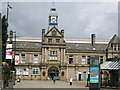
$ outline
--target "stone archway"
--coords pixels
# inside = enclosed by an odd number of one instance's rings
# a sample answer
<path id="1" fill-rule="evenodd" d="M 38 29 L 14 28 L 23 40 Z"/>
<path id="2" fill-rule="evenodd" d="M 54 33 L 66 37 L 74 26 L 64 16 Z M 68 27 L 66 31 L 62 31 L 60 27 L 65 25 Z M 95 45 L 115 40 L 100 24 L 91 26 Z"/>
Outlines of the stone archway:
<path id="1" fill-rule="evenodd" d="M 48 70 L 48 76 L 51 80 L 54 76 L 58 79 L 59 75 L 59 71 L 57 67 L 53 66 L 51 66 Z"/>

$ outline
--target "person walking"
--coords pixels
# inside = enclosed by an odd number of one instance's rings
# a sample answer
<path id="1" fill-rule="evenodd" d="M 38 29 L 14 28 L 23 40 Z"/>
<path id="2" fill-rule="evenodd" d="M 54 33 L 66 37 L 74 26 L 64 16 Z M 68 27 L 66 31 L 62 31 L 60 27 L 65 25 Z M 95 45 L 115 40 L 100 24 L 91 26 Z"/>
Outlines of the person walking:
<path id="1" fill-rule="evenodd" d="M 54 85 L 56 81 L 56 77 L 54 75 L 53 79 L 53 83 Z"/>
<path id="2" fill-rule="evenodd" d="M 19 74 L 18 77 L 17 82 L 20 82 L 21 80 L 21 78 Z"/>
<path id="3" fill-rule="evenodd" d="M 72 85 L 72 81 L 73 81 L 72 77 L 70 77 L 70 85 Z"/>

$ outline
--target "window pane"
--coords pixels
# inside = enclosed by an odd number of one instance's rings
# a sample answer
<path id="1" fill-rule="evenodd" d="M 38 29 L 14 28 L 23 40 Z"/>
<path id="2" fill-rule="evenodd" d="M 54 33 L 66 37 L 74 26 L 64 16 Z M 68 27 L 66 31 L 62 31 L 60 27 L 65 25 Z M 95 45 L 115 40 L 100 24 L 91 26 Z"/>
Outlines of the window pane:
<path id="1" fill-rule="evenodd" d="M 48 43 L 52 43 L 52 39 L 48 39 Z"/>
<path id="2" fill-rule="evenodd" d="M 82 60 L 81 64 L 86 64 L 85 61 L 86 61 L 86 57 L 84 56 L 82 56 Z"/>
<path id="3" fill-rule="evenodd" d="M 56 39 L 56 43 L 60 43 L 60 39 Z"/>

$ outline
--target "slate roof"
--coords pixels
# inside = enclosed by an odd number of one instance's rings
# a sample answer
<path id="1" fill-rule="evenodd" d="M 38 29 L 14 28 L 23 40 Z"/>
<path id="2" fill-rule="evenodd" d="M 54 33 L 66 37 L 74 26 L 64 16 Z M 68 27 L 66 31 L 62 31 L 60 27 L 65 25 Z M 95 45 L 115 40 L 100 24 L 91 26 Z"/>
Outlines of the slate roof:
<path id="1" fill-rule="evenodd" d="M 92 50 L 92 45 L 87 43 L 68 43 L 67 42 L 66 47 L 67 52 L 79 52 L 85 50 Z M 29 42 L 21 41 L 17 41 L 16 44 L 16 48 L 19 49 L 24 49 L 33 50 L 37 50 L 41 51 L 41 45 L 42 47 L 41 42 Z M 104 50 L 106 46 L 106 44 L 96 44 L 95 46 L 96 50 Z M 13 48 L 15 47 L 14 45 Z M 14 44 L 15 46 L 15 43 Z"/>
<path id="2" fill-rule="evenodd" d="M 116 35 L 114 35 L 110 42 L 111 43 L 120 43 L 120 38 Z"/>
<path id="3" fill-rule="evenodd" d="M 41 43 L 39 42 L 29 42 L 21 41 L 17 41 L 16 44 L 16 49 L 23 49 L 36 50 L 41 50 Z M 15 48 L 15 41 L 13 44 L 13 48 Z"/>
<path id="4" fill-rule="evenodd" d="M 67 43 L 66 48 L 67 48 L 67 52 L 79 52 L 84 50 L 88 51 L 89 50 L 93 50 L 93 48 L 91 44 L 83 43 Z M 104 50 L 106 46 L 106 44 L 95 44 L 95 50 Z"/>
<path id="5" fill-rule="evenodd" d="M 108 44 L 106 48 L 111 48 L 111 44 L 120 44 L 120 37 L 119 37 L 116 35 L 114 35 Z"/>

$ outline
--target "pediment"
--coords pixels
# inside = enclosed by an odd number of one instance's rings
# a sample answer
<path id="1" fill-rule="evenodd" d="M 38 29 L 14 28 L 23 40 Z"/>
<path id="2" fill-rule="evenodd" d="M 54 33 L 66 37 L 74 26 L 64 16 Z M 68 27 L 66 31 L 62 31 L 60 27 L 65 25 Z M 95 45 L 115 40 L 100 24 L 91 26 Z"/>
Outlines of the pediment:
<path id="1" fill-rule="evenodd" d="M 55 27 L 52 28 L 47 32 L 45 36 L 50 36 L 53 37 L 51 36 L 56 37 L 62 37 L 61 32 Z"/>

